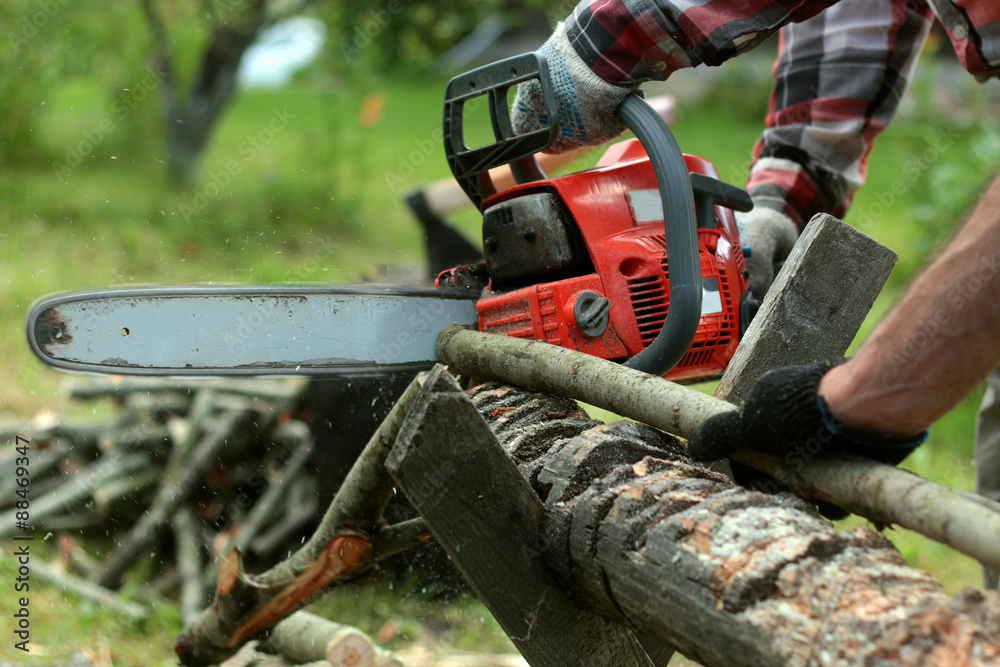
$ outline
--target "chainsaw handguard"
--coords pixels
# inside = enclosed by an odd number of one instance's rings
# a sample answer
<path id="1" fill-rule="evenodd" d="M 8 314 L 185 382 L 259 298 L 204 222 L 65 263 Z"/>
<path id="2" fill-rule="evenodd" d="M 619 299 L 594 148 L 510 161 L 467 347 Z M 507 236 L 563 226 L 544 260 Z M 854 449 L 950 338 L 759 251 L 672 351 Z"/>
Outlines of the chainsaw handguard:
<path id="1" fill-rule="evenodd" d="M 670 301 L 665 322 L 656 339 L 641 352 L 626 362 L 625 366 L 655 375 L 665 375 L 684 357 L 695 336 L 700 322 L 702 302 L 701 272 L 695 204 L 689 173 L 682 153 L 671 132 L 657 112 L 637 94 L 627 96 L 618 109 L 618 113 L 643 145 L 656 175 L 663 208 L 667 256 L 669 260 L 669 276 Z"/>

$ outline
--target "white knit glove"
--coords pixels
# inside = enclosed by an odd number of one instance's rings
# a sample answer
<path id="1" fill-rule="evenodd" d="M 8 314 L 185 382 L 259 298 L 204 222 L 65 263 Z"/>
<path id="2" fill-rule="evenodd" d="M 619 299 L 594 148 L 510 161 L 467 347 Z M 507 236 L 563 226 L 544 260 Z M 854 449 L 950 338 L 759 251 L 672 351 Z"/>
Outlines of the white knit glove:
<path id="1" fill-rule="evenodd" d="M 638 84 L 631 86 L 621 86 L 609 83 L 598 77 L 580 57 L 569 41 L 564 24 L 559 23 L 551 37 L 538 50 L 546 59 L 558 106 L 559 132 L 546 153 L 563 153 L 580 147 L 603 144 L 615 138 L 627 128 L 616 116 L 615 111 L 627 95 L 638 90 Z M 520 84 L 512 106 L 512 122 L 516 132 L 521 133 L 538 129 L 548 124 L 540 85 L 536 79 Z"/>
<path id="2" fill-rule="evenodd" d="M 772 282 L 777 268 L 788 256 L 798 237 L 799 231 L 793 220 L 776 210 L 757 205 L 750 212 L 741 214 L 737 217 L 737 222 L 741 243 L 751 249 L 751 255 L 745 259 L 750 276 L 750 287 L 755 298 L 762 299 Z"/>

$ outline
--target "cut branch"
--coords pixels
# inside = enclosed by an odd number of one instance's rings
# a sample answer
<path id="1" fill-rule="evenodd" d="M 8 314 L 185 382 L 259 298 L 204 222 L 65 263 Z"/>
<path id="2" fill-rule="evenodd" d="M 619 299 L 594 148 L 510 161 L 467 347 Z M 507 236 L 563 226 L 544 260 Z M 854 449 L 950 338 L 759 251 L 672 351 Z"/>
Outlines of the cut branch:
<path id="1" fill-rule="evenodd" d="M 140 620 L 146 618 L 150 615 L 149 609 L 136 603 L 125 600 L 118 596 L 112 591 L 62 570 L 55 566 L 38 560 L 32 560 L 32 572 L 52 585 L 94 602 L 103 607 L 134 620 Z"/>
<path id="2" fill-rule="evenodd" d="M 294 554 L 264 573 L 252 576 L 243 570 L 239 551 L 233 550 L 227 555 L 220 569 L 215 600 L 195 621 L 187 625 L 177 641 L 177 652 L 183 666 L 202 666 L 219 662 L 230 656 L 245 642 L 262 635 L 277 623 L 315 598 L 330 587 L 359 576 L 374 565 L 373 537 L 378 532 L 383 511 L 393 494 L 393 482 L 383 466 L 403 419 L 422 386 L 419 376 L 403 394 L 370 440 L 347 476 L 312 537 Z"/>
<path id="3" fill-rule="evenodd" d="M 307 612 L 299 611 L 277 624 L 266 641 L 261 644 L 263 648 L 280 654 L 294 664 L 301 664 L 324 660 L 333 665 L 349 665 L 353 667 L 370 667 L 375 664 L 376 650 L 370 638 L 357 628 L 336 623 Z"/>
<path id="4" fill-rule="evenodd" d="M 118 548 L 109 558 L 96 582 L 108 588 L 119 588 L 122 574 L 129 568 L 138 555 L 158 537 L 175 511 L 195 489 L 211 468 L 218 463 L 225 448 L 234 446 L 233 436 L 244 430 L 253 414 L 250 410 L 231 411 L 220 419 L 215 430 L 207 434 L 194 450 L 184 465 L 177 464 L 176 476 L 168 473 L 153 503 L 147 511 L 122 539 Z"/>

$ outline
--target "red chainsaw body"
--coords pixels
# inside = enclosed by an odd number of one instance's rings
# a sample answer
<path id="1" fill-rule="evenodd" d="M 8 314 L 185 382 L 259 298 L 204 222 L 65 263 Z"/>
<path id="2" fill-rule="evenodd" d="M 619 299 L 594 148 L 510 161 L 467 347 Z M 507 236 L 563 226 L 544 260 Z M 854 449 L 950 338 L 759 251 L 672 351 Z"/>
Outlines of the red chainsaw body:
<path id="1" fill-rule="evenodd" d="M 522 184 L 491 196 L 482 203 L 484 214 L 492 207 L 532 193 L 555 193 L 578 229 L 590 261 L 587 273 L 555 276 L 553 280 L 509 289 L 492 281 L 477 304 L 480 330 L 530 339 L 538 339 L 608 359 L 625 360 L 639 353 L 657 337 L 671 304 L 662 205 L 653 168 L 639 141 L 632 139 L 612 145 L 593 169 L 545 180 Z M 704 299 L 697 333 L 687 355 L 664 377 L 676 381 L 696 381 L 718 376 L 726 367 L 738 346 L 741 295 L 747 290 L 746 267 L 732 210 L 716 205 L 714 228 L 697 230 Z M 578 324 L 573 311 L 578 297 L 588 291 L 607 298 L 610 318 L 607 328 L 598 335 L 586 335 Z M 685 155 L 687 170 L 718 178 L 714 165 L 702 158 Z"/>

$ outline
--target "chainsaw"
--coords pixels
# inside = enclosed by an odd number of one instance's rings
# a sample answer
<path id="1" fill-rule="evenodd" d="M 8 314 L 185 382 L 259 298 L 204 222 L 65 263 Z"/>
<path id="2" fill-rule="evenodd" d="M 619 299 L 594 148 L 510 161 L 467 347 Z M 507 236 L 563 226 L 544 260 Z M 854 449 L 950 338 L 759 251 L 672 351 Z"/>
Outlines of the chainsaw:
<path id="1" fill-rule="evenodd" d="M 455 323 L 494 333 L 548 341 L 678 381 L 698 381 L 724 371 L 753 312 L 744 258 L 732 210 L 747 211 L 753 205 L 745 191 L 723 183 L 709 161 L 681 153 L 667 125 L 638 94 L 627 97 L 617 112 L 636 137 L 610 146 L 594 168 L 555 178 L 543 175 L 533 156 L 550 145 L 557 131 L 556 105 L 545 60 L 534 52 L 495 63 L 452 79 L 445 90 L 443 138 L 447 161 L 458 183 L 483 213 L 484 264 L 449 269 L 438 276 L 434 288 L 304 285 L 217 286 L 209 285 L 114 288 L 49 295 L 32 306 L 27 323 L 29 346 L 47 365 L 71 371 L 149 375 L 323 375 L 360 376 L 422 370 L 434 364 L 437 333 Z M 534 80 L 542 87 L 548 125 L 520 134 L 512 128 L 507 98 L 512 87 Z M 466 115 L 486 101 L 494 140 L 471 148 L 464 135 Z M 493 185 L 489 170 L 508 163 L 518 184 L 499 193 Z"/>

